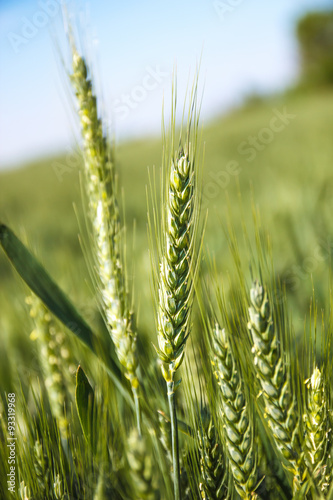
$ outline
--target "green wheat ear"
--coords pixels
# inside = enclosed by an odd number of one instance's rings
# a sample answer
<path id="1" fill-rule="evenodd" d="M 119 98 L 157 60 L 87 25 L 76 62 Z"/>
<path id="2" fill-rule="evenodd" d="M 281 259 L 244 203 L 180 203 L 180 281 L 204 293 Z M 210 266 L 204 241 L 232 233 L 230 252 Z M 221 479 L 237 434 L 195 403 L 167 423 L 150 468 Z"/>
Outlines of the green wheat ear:
<path id="1" fill-rule="evenodd" d="M 88 69 L 85 61 L 78 53 L 73 43 L 73 56 L 72 60 L 73 70 L 71 81 L 77 97 L 83 143 L 86 188 L 96 256 L 96 264 L 105 320 L 111 337 L 114 343 L 117 355 L 124 369 L 126 377 L 130 380 L 137 410 L 138 429 L 141 434 L 141 422 L 139 406 L 138 391 L 139 382 L 136 373 L 138 365 L 136 345 L 136 335 L 133 331 L 133 314 L 129 307 L 122 243 L 122 234 L 124 227 L 121 223 L 117 199 L 115 167 L 110 148 L 103 130 L 102 122 L 98 115 L 96 96 L 94 95 L 91 82 L 88 78 Z"/>
<path id="2" fill-rule="evenodd" d="M 21 481 L 19 489 L 20 500 L 32 500 L 31 492 L 29 486 L 26 486 L 24 481 Z"/>
<path id="3" fill-rule="evenodd" d="M 40 493 L 47 499 L 52 488 L 51 485 L 52 473 L 50 465 L 49 455 L 44 451 L 43 444 L 38 440 L 36 440 L 34 446 L 34 461 L 35 475 Z"/>
<path id="4" fill-rule="evenodd" d="M 57 421 L 61 434 L 65 438 L 68 434 L 68 427 L 69 423 L 65 413 L 66 408 L 69 409 L 69 394 L 72 382 L 69 377 L 70 370 L 76 365 L 71 360 L 70 353 L 64 342 L 65 338 L 63 333 L 57 330 L 49 312 L 40 299 L 33 295 L 26 298 L 26 302 L 30 307 L 30 315 L 33 319 L 34 323 L 34 329 L 29 337 L 38 342 L 43 373 L 45 377 L 45 385 L 48 395 L 52 412 Z"/>
<path id="5" fill-rule="evenodd" d="M 171 163 L 167 212 L 165 251 L 160 266 L 159 304 L 158 315 L 158 340 L 159 348 L 158 353 L 162 362 L 168 365 L 168 371 L 163 367 L 163 376 L 167 382 L 173 380 L 174 374 L 183 361 L 185 344 L 188 336 L 189 321 L 192 298 L 191 290 L 192 286 L 191 266 L 193 259 L 194 207 L 194 185 L 195 179 L 193 162 L 189 157 L 189 152 L 180 148 Z"/>
<path id="6" fill-rule="evenodd" d="M 226 330 L 221 328 L 216 323 L 213 333 L 213 344 L 215 373 L 221 390 L 222 410 L 222 416 L 225 438 L 225 443 L 235 487 L 240 496 L 247 499 L 256 497 L 255 490 L 257 486 L 257 457 L 253 425 L 253 420 L 247 395 L 244 390 L 244 386 L 240 369 L 234 355 Z"/>
<path id="7" fill-rule="evenodd" d="M 218 441 L 215 427 L 211 418 L 207 429 L 202 430 L 203 435 L 201 436 L 199 431 L 199 446 L 200 458 L 201 482 L 199 486 L 201 496 L 203 500 L 227 500 L 232 497 L 228 491 L 228 472 L 225 465 L 222 448 Z"/>
<path id="8" fill-rule="evenodd" d="M 249 309 L 249 321 L 248 326 L 252 337 L 255 368 L 261 387 L 265 408 L 265 414 L 271 433 L 278 448 L 288 463 L 288 468 L 294 476 L 293 488 L 296 493 L 305 480 L 306 474 L 303 462 L 303 451 L 301 446 L 300 423 L 297 401 L 292 388 L 292 377 L 285 365 L 279 347 L 279 343 L 266 290 L 259 282 L 255 282 L 250 293 L 251 305 Z"/>
<path id="9" fill-rule="evenodd" d="M 147 437 L 139 435 L 136 429 L 133 429 L 128 438 L 127 445 L 128 449 L 127 453 L 127 457 L 130 468 L 130 473 L 133 483 L 135 486 L 135 498 L 142 500 L 159 500 L 160 496 L 154 484 L 153 469 L 153 461 L 150 447 L 148 445 L 148 441 Z"/>
<path id="10" fill-rule="evenodd" d="M 305 445 L 306 447 L 305 458 L 309 468 L 312 472 L 313 479 L 322 491 L 326 490 L 328 485 L 326 482 L 326 475 L 328 456 L 328 449 L 330 426 L 327 409 L 327 402 L 323 377 L 319 369 L 316 366 L 310 379 L 306 381 L 307 391 L 307 410 L 303 417 L 306 431 L 305 438 Z"/>
<path id="11" fill-rule="evenodd" d="M 53 485 L 54 496 L 56 500 L 65 500 L 67 496 L 67 495 L 65 492 L 63 481 L 62 482 L 61 477 L 59 473 L 58 473 L 55 478 Z"/>

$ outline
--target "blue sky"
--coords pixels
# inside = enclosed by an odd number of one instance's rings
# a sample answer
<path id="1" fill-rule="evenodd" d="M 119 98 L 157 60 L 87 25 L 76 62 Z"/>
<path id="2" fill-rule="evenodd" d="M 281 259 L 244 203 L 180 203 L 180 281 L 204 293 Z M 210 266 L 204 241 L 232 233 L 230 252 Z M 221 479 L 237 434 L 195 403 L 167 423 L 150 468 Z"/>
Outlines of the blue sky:
<path id="1" fill-rule="evenodd" d="M 173 69 L 177 66 L 179 101 L 184 97 L 187 84 L 201 56 L 200 80 L 204 89 L 202 116 L 205 121 L 236 104 L 247 94 L 254 91 L 268 93 L 283 89 L 297 77 L 298 59 L 294 33 L 295 20 L 307 10 L 333 7 L 333 1 L 307 0 L 228 0 L 217 2 L 213 0 L 171 0 L 160 2 L 150 0 L 111 2 L 97 0 L 89 2 L 67 0 L 69 15 L 78 27 L 77 33 L 83 49 L 93 67 L 98 92 L 101 97 L 103 114 L 118 139 L 160 132 L 163 95 L 168 107 Z M 1 0 L 0 9 L 0 168 L 69 149 L 77 137 L 77 125 L 71 105 L 71 97 L 64 68 L 59 57 L 59 47 L 69 68 L 69 63 L 60 5 L 61 0 L 18 1 Z"/>

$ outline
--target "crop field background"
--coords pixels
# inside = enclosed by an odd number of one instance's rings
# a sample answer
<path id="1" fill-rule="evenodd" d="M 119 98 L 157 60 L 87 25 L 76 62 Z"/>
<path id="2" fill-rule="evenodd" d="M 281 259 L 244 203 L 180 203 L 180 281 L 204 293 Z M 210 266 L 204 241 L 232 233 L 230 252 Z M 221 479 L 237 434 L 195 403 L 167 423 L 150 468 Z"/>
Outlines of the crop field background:
<path id="1" fill-rule="evenodd" d="M 219 271 L 223 274 L 233 273 L 232 259 L 224 232 L 230 217 L 242 251 L 243 225 L 253 230 L 253 204 L 259 209 L 263 226 L 268 232 L 272 241 L 273 258 L 277 275 L 285 280 L 294 323 L 297 327 L 297 335 L 303 336 L 305 316 L 308 311 L 314 288 L 319 307 L 324 307 L 330 283 L 331 252 L 333 243 L 332 200 L 333 181 L 332 175 L 333 144 L 331 139 L 333 92 L 326 89 L 320 92 L 314 91 L 291 93 L 258 103 L 254 103 L 232 113 L 228 116 L 204 125 L 202 133 L 205 146 L 205 156 L 203 172 L 203 205 L 209 212 L 205 236 L 205 245 L 216 260 Z M 62 173 L 59 181 L 53 165 L 66 165 L 66 156 L 57 158 L 49 158 L 14 171 L 1 173 L 0 196 L 2 219 L 27 239 L 53 277 L 59 280 L 79 307 L 94 306 L 93 293 L 82 277 L 88 279 L 87 267 L 78 238 L 79 227 L 73 206 L 75 202 L 82 223 L 82 206 L 78 166 L 70 167 Z M 148 183 L 148 166 L 159 168 L 161 163 L 161 142 L 155 139 L 123 143 L 116 149 L 126 205 L 128 252 L 136 260 L 132 277 L 135 290 L 139 290 L 139 326 L 154 338 L 153 307 L 149 279 L 151 271 L 148 247 L 146 187 Z M 4 255 L 1 255 L 1 305 L 6 311 L 13 310 L 13 304 L 21 311 L 25 291 Z M 274 115 L 274 110 L 285 111 L 291 116 L 280 132 L 262 134 L 264 140 L 271 139 L 268 144 L 258 141 L 261 150 L 246 154 L 238 152 L 240 145 L 267 128 Z M 28 337 L 21 332 L 21 325 L 6 335 L 9 346 L 19 335 L 29 347 Z M 237 167 L 228 170 L 229 162 L 237 162 Z M 248 260 L 246 246 L 243 245 L 244 258 Z M 135 220 L 135 239 L 133 244 L 133 226 Z"/>

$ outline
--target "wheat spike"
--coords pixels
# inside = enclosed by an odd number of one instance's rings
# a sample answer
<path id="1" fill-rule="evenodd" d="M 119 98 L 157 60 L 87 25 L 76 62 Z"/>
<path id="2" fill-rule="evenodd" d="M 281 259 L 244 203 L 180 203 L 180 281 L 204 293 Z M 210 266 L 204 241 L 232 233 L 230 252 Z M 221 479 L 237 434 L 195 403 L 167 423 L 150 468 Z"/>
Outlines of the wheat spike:
<path id="1" fill-rule="evenodd" d="M 280 352 L 276 331 L 266 290 L 259 282 L 255 282 L 250 292 L 251 305 L 249 309 L 249 322 L 248 326 L 252 337 L 255 366 L 260 383 L 265 405 L 265 415 L 277 446 L 284 457 L 289 463 L 289 469 L 294 475 L 293 487 L 295 491 L 299 490 L 304 480 L 303 453 L 300 445 L 301 441 L 300 434 L 300 422 L 296 398 L 292 392 L 291 375 L 287 370 Z"/>
<path id="2" fill-rule="evenodd" d="M 24 481 L 22 481 L 20 482 L 19 493 L 21 500 L 30 500 L 32 499 L 30 490 L 29 486 L 26 486 Z"/>
<path id="3" fill-rule="evenodd" d="M 193 257 L 194 207 L 194 164 L 190 160 L 188 151 L 184 152 L 181 147 L 171 163 L 169 182 L 169 188 L 167 204 L 167 213 L 165 251 L 160 266 L 158 325 L 158 342 L 159 346 L 158 353 L 163 363 L 169 364 L 169 371 L 165 370 L 164 365 L 162 370 L 164 378 L 168 381 L 173 380 L 174 373 L 182 363 L 188 331 L 192 294 L 191 264 Z"/>
<path id="4" fill-rule="evenodd" d="M 73 47 L 73 71 L 71 78 L 77 97 L 83 142 L 87 193 L 94 238 L 96 245 L 97 265 L 106 322 L 109 332 L 114 343 L 118 357 L 125 370 L 125 375 L 129 379 L 134 390 L 138 388 L 138 380 L 136 374 L 137 365 L 136 344 L 136 337 L 132 330 L 132 314 L 129 309 L 121 247 L 121 232 L 123 228 L 121 223 L 116 195 L 116 188 L 115 169 L 106 138 L 103 132 L 102 122 L 98 115 L 96 99 L 92 89 L 92 84 L 88 77 L 88 69 L 85 61 Z"/>
<path id="5" fill-rule="evenodd" d="M 40 299 L 33 295 L 26 298 L 26 302 L 30 305 L 30 316 L 33 318 L 35 327 L 30 336 L 34 340 L 38 341 L 42 366 L 45 377 L 45 383 L 52 411 L 57 420 L 62 437 L 67 437 L 68 425 L 68 421 L 65 412 L 65 407 L 69 408 L 68 386 L 71 382 L 69 376 L 69 367 L 73 366 L 75 370 L 75 365 L 70 362 L 70 355 L 68 350 L 64 344 L 64 335 L 56 330 L 49 312 Z M 74 381 L 72 388 L 74 391 Z"/>
<path id="6" fill-rule="evenodd" d="M 203 500 L 219 500 L 223 499 L 227 500 L 231 498 L 228 492 L 228 484 L 227 486 L 228 473 L 225 465 L 221 447 L 217 439 L 215 427 L 211 419 L 207 430 L 203 429 L 203 435 L 199 435 L 199 439 L 200 465 L 202 480 L 199 486 L 201 496 Z"/>
<path id="7" fill-rule="evenodd" d="M 327 406 L 325 390 L 323 378 L 320 370 L 316 366 L 310 379 L 306 381 L 307 391 L 307 410 L 304 416 L 305 427 L 306 431 L 305 440 L 306 449 L 305 458 L 312 473 L 314 479 L 319 488 L 324 492 L 327 487 L 325 472 L 326 474 L 328 456 L 329 422 L 327 411 Z"/>
<path id="8" fill-rule="evenodd" d="M 64 485 L 59 473 L 55 477 L 53 485 L 54 495 L 54 496 L 56 500 L 65 500 L 67 497 L 67 495 L 64 490 Z"/>
<path id="9" fill-rule="evenodd" d="M 128 446 L 127 457 L 135 490 L 135 498 L 139 500 L 158 500 L 160 496 L 153 482 L 153 465 L 151 451 L 148 446 L 147 438 L 139 435 L 136 429 L 133 429 L 129 436 L 127 444 Z"/>
<path id="10" fill-rule="evenodd" d="M 51 489 L 51 471 L 48 457 L 46 453 L 44 452 L 42 443 L 36 439 L 34 447 L 34 465 L 36 478 L 39 490 L 44 496 L 46 499 L 50 493 Z"/>
<path id="11" fill-rule="evenodd" d="M 255 491 L 257 484 L 257 465 L 256 448 L 254 440 L 253 421 L 248 402 L 245 394 L 244 387 L 239 367 L 236 362 L 226 330 L 221 328 L 216 323 L 213 333 L 213 343 L 215 372 L 221 389 L 222 409 L 222 414 L 226 446 L 231 470 L 234 480 L 234 484 L 237 491 L 242 498 L 248 498 L 255 496 Z"/>

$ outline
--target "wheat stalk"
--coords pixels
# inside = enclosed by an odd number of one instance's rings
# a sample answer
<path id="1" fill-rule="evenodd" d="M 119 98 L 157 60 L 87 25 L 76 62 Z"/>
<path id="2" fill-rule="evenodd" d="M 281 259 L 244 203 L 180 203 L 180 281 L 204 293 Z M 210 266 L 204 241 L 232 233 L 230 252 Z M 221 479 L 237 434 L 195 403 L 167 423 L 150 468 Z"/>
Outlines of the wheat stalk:
<path id="1" fill-rule="evenodd" d="M 306 431 L 305 438 L 305 443 L 306 449 L 305 458 L 312 473 L 314 479 L 319 488 L 324 492 L 327 487 L 325 472 L 326 474 L 328 456 L 327 456 L 329 436 L 329 422 L 327 410 L 327 404 L 323 377 L 321 372 L 316 366 L 310 379 L 306 381 L 307 391 L 307 410 L 303 417 Z"/>
<path id="2" fill-rule="evenodd" d="M 249 321 L 248 325 L 252 338 L 255 367 L 260 383 L 264 401 L 266 418 L 277 447 L 288 462 L 288 468 L 294 476 L 293 489 L 298 491 L 305 479 L 305 472 L 303 464 L 303 452 L 301 447 L 300 422 L 296 398 L 292 391 L 291 375 L 287 370 L 280 352 L 277 335 L 266 290 L 259 282 L 255 282 L 250 292 L 251 305 L 249 309 Z"/>
<path id="3" fill-rule="evenodd" d="M 170 423 L 163 415 L 160 411 L 158 414 L 159 424 L 159 440 L 163 448 L 165 456 L 167 463 L 171 470 L 173 462 L 172 451 L 172 435 Z M 180 466 L 180 488 L 181 496 L 182 500 L 191 500 L 192 496 L 187 471 L 184 465 L 184 460 L 181 460 L 182 464 Z"/>
<path id="4" fill-rule="evenodd" d="M 170 424 L 161 413 L 158 413 L 159 427 L 159 442 L 160 440 L 162 446 L 168 463 L 172 464 L 172 459 L 171 436 L 171 431 Z"/>
<path id="5" fill-rule="evenodd" d="M 99 278 L 104 312 L 108 329 L 115 346 L 118 358 L 125 370 L 125 375 L 130 381 L 137 409 L 138 430 L 141 434 L 141 424 L 138 395 L 138 388 L 139 384 L 136 372 L 138 365 L 136 347 L 136 336 L 132 329 L 133 315 L 128 306 L 128 298 L 121 247 L 121 232 L 123 228 L 120 217 L 116 194 L 115 168 L 106 137 L 103 132 L 102 122 L 98 115 L 96 99 L 92 89 L 92 84 L 88 77 L 88 71 L 86 63 L 73 46 L 73 72 L 70 78 L 77 96 L 83 142 L 85 170 L 89 209 L 92 225 L 94 240 L 96 244 L 97 270 Z"/>
<path id="6" fill-rule="evenodd" d="M 228 472 L 225 466 L 224 459 L 221 446 L 218 441 L 216 431 L 212 419 L 210 419 L 208 429 L 202 429 L 202 436 L 199 431 L 199 437 L 200 467 L 202 480 L 199 486 L 201 496 L 203 500 L 227 500 L 231 498 L 228 492 L 228 487 L 227 482 L 228 476 Z"/>
<path id="7" fill-rule="evenodd" d="M 225 438 L 225 443 L 235 487 L 237 491 L 242 498 L 248 498 L 256 496 L 254 492 L 257 485 L 257 467 L 256 446 L 254 440 L 253 421 L 249 403 L 245 393 L 240 368 L 237 363 L 226 330 L 222 328 L 216 323 L 213 333 L 213 345 L 215 373 L 217 377 L 221 391 L 222 409 L 222 416 Z"/>

